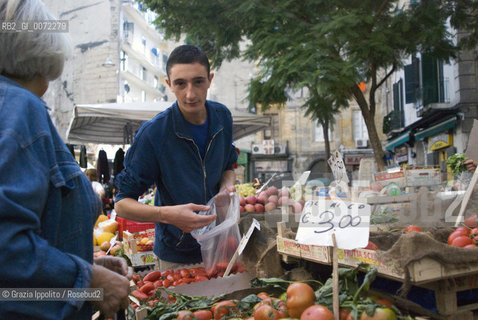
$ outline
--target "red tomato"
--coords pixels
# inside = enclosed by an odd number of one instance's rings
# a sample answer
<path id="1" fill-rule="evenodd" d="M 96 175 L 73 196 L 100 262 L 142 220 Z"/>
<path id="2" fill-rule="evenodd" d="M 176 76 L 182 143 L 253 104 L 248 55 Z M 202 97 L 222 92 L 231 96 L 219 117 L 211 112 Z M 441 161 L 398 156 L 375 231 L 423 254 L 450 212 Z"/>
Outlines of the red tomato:
<path id="1" fill-rule="evenodd" d="M 422 230 L 418 227 L 414 225 L 409 225 L 405 228 L 404 232 L 406 233 L 417 232 L 422 232 Z"/>
<path id="2" fill-rule="evenodd" d="M 191 277 L 191 275 L 189 271 L 186 269 L 184 268 L 180 270 L 180 274 L 182 278 L 187 278 Z"/>
<path id="3" fill-rule="evenodd" d="M 266 304 L 264 304 L 260 306 L 254 311 L 254 319 L 257 320 L 274 320 L 279 319 L 281 318 L 279 312 L 274 308 L 270 305 Z"/>
<path id="4" fill-rule="evenodd" d="M 181 310 L 180 312 L 179 310 L 176 320 L 195 320 L 195 316 L 194 315 L 191 311 L 187 310 Z"/>
<path id="5" fill-rule="evenodd" d="M 169 279 L 164 279 L 163 282 L 163 287 L 166 288 L 170 287 L 172 283 Z"/>
<path id="6" fill-rule="evenodd" d="M 137 283 L 141 278 L 141 276 L 136 274 L 137 275 L 133 275 L 132 278 L 132 279 L 136 285 Z"/>
<path id="7" fill-rule="evenodd" d="M 352 310 L 342 309 L 343 308 L 339 309 L 339 320 L 354 320 L 352 316 L 350 315 L 351 311 Z"/>
<path id="8" fill-rule="evenodd" d="M 454 232 L 459 231 L 466 235 L 469 235 L 470 233 L 470 229 L 466 227 L 462 226 L 463 227 L 457 227 Z"/>
<path id="9" fill-rule="evenodd" d="M 301 316 L 300 315 L 300 320 L 334 320 L 334 316 L 332 312 L 326 307 L 321 305 L 313 305 L 304 310 L 303 312 Z"/>
<path id="10" fill-rule="evenodd" d="M 149 281 L 153 282 L 157 280 L 161 277 L 161 272 L 159 271 L 153 271 L 149 273 L 144 277 L 143 281 Z"/>
<path id="11" fill-rule="evenodd" d="M 229 300 L 225 300 L 217 303 L 212 306 L 211 310 L 214 315 L 214 319 L 217 320 L 221 319 L 226 316 L 235 313 L 237 310 L 236 304 L 233 302 Z"/>
<path id="12" fill-rule="evenodd" d="M 467 236 L 462 235 L 457 237 L 451 242 L 451 246 L 459 247 L 463 247 L 465 246 L 473 243 L 473 240 L 472 240 Z"/>
<path id="13" fill-rule="evenodd" d="M 195 279 L 196 282 L 201 281 L 203 281 L 208 280 L 207 276 L 201 275 L 196 275 L 194 279 Z"/>
<path id="14" fill-rule="evenodd" d="M 158 287 L 162 287 L 163 285 L 163 281 L 161 280 L 156 280 L 154 283 L 154 288 L 157 289 Z"/>
<path id="15" fill-rule="evenodd" d="M 378 246 L 374 243 L 371 241 L 369 241 L 367 245 L 364 249 L 373 250 L 379 250 Z"/>
<path id="16" fill-rule="evenodd" d="M 478 217 L 476 213 L 473 213 L 471 216 L 465 219 L 464 223 L 467 227 L 472 229 L 477 227 L 477 223 Z"/>
<path id="17" fill-rule="evenodd" d="M 478 228 L 474 228 L 470 231 L 470 235 L 478 235 Z"/>
<path id="18" fill-rule="evenodd" d="M 131 294 L 135 297 L 140 300 L 144 300 L 150 297 L 148 295 L 144 293 L 139 290 L 134 290 Z"/>
<path id="19" fill-rule="evenodd" d="M 263 300 L 267 299 L 268 297 L 269 299 L 269 294 L 266 292 L 260 292 L 256 295 Z"/>
<path id="20" fill-rule="evenodd" d="M 288 308 L 286 302 L 278 298 L 273 298 L 275 297 L 271 298 L 271 306 L 273 306 L 279 312 L 280 318 L 287 318 L 289 315 Z"/>
<path id="21" fill-rule="evenodd" d="M 467 236 L 469 235 L 465 233 L 461 230 L 456 230 L 450 234 L 447 241 L 447 242 L 450 246 L 452 242 L 455 238 L 462 236 Z"/>
<path id="22" fill-rule="evenodd" d="M 290 284 L 287 290 L 287 306 L 289 311 L 289 315 L 294 318 L 299 318 L 303 311 L 309 307 L 309 306 L 313 305 L 316 299 L 314 290 L 307 284 L 299 282 L 295 282 Z"/>
<path id="23" fill-rule="evenodd" d="M 146 282 L 139 290 L 144 293 L 147 294 L 149 294 L 149 292 L 155 289 L 154 284 L 155 283 L 150 282 Z"/>
<path id="24" fill-rule="evenodd" d="M 200 310 L 193 312 L 194 316 L 195 316 L 199 319 L 197 320 L 211 320 L 212 318 L 212 312 L 209 310 Z"/>

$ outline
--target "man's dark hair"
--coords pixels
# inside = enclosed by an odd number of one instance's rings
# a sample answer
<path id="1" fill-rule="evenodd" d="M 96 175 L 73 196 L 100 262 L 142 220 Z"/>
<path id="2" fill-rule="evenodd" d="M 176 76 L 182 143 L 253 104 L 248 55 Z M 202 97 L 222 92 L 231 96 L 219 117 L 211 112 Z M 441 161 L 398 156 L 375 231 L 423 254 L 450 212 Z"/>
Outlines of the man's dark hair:
<path id="1" fill-rule="evenodd" d="M 199 47 L 190 45 L 182 45 L 175 48 L 171 53 L 167 61 L 166 68 L 168 79 L 169 77 L 171 68 L 176 64 L 187 64 L 198 63 L 206 67 L 208 78 L 210 74 L 210 66 L 209 61 L 206 55 Z"/>

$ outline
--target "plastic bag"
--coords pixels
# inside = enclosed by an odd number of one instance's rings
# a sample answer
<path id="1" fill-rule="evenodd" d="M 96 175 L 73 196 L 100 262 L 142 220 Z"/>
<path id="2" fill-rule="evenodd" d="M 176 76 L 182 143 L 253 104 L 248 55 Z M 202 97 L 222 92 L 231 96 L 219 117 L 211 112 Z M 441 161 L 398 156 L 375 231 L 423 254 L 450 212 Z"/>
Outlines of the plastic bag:
<path id="1" fill-rule="evenodd" d="M 210 277 L 215 277 L 223 275 L 240 242 L 241 238 L 238 223 L 240 215 L 239 200 L 237 193 L 231 196 L 226 191 L 217 194 L 206 204 L 211 207 L 209 211 L 205 212 L 200 212 L 197 214 L 206 215 L 217 214 L 216 220 L 203 228 L 192 231 L 191 235 L 197 240 L 201 247 L 201 252 L 204 266 Z M 230 273 L 236 273 L 241 266 L 236 259 L 236 262 Z"/>

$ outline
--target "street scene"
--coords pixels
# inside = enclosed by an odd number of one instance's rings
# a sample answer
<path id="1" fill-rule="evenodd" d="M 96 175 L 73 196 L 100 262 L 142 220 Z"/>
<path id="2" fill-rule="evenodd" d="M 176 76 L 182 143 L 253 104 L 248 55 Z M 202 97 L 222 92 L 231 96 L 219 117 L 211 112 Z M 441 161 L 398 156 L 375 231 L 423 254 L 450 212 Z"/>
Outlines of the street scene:
<path id="1" fill-rule="evenodd" d="M 144 319 L 345 320 L 471 320 L 478 317 L 478 3 L 468 0 L 299 1 L 167 0 L 0 0 L 0 186 L 0 319 Z"/>

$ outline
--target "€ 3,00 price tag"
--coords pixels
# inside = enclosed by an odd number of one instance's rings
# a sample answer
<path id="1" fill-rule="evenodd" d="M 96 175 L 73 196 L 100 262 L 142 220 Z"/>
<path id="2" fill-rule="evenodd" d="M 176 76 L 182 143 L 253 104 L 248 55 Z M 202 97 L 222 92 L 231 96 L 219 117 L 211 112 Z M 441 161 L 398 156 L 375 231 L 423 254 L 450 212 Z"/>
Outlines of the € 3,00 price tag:
<path id="1" fill-rule="evenodd" d="M 371 206 L 367 204 L 336 200 L 312 200 L 306 202 L 302 212 L 296 237 L 296 241 L 302 244 L 325 246 L 333 246 L 332 234 L 335 234 L 337 244 L 337 248 L 351 250 L 357 248 L 363 248 L 367 246 L 369 238 Z"/>

